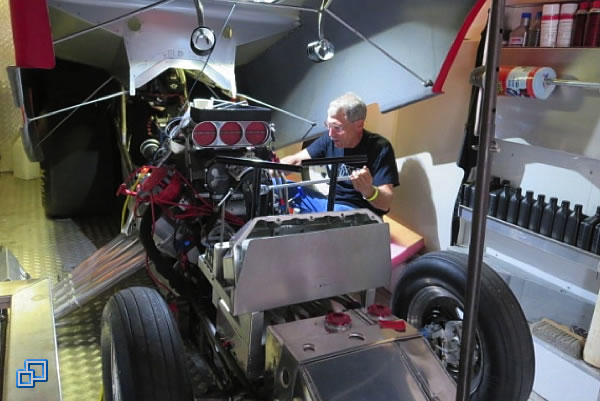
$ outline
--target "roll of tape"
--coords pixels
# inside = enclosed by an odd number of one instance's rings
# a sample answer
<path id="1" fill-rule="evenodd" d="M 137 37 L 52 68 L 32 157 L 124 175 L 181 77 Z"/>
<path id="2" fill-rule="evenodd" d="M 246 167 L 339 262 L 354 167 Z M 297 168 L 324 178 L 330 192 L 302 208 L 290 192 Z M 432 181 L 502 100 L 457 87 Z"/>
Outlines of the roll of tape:
<path id="1" fill-rule="evenodd" d="M 556 73 L 551 67 L 536 67 L 514 66 L 501 66 L 499 73 L 498 95 L 525 97 L 545 100 L 550 96 L 556 86 L 545 82 L 547 78 L 553 79 L 556 78 Z"/>

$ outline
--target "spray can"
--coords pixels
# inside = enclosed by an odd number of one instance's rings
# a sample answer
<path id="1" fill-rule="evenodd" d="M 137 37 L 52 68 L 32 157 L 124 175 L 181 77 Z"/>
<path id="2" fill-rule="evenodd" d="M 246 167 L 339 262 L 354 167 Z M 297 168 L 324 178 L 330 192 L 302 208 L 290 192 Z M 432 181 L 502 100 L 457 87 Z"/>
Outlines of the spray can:
<path id="1" fill-rule="evenodd" d="M 579 47 L 583 46 L 584 41 L 585 37 L 585 31 L 586 23 L 588 15 L 588 10 L 590 7 L 590 3 L 585 1 L 580 3 L 579 10 L 576 12 L 573 30 L 573 36 L 572 47 Z"/>
<path id="2" fill-rule="evenodd" d="M 559 17 L 560 13 L 560 4 L 544 4 L 542 11 L 542 19 L 540 39 L 540 47 L 555 47 L 558 28 Z"/>
<path id="3" fill-rule="evenodd" d="M 585 37 L 583 46 L 590 47 L 596 47 L 600 45 L 600 1 L 594 1 L 588 15 L 585 32 Z"/>
<path id="4" fill-rule="evenodd" d="M 556 47 L 570 47 L 572 41 L 574 20 L 578 7 L 578 3 L 566 3 L 561 5 L 558 29 Z"/>

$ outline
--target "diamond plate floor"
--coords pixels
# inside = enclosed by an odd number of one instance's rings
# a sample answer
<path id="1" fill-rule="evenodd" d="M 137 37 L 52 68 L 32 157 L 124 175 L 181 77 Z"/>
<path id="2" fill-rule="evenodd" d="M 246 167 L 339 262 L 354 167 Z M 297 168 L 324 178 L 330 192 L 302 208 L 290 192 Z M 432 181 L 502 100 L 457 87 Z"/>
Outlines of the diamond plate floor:
<path id="1" fill-rule="evenodd" d="M 66 272 L 71 270 L 114 236 L 115 229 L 106 218 L 95 219 L 61 220 L 49 220 L 45 218 L 40 196 L 40 180 L 25 181 L 17 179 L 7 173 L 0 173 L 0 244 L 8 248 L 17 258 L 26 271 L 34 278 L 49 277 L 55 282 Z M 144 271 L 135 274 L 115 288 L 109 290 L 82 308 L 56 322 L 56 328 L 63 401 L 77 401 L 98 400 L 101 384 L 100 327 L 100 317 L 107 298 L 118 289 L 134 285 L 152 285 Z"/>

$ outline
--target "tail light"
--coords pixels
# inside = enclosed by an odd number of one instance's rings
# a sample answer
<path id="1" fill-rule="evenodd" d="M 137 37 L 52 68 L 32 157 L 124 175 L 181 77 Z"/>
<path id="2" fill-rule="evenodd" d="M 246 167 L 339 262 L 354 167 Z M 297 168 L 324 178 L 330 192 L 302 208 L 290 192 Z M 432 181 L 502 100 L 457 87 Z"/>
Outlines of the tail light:
<path id="1" fill-rule="evenodd" d="M 219 133 L 220 138 L 223 143 L 229 146 L 235 145 L 241 141 L 243 135 L 243 131 L 242 127 L 239 123 L 235 122 L 227 122 L 221 126 Z"/>
<path id="2" fill-rule="evenodd" d="M 209 122 L 202 122 L 194 127 L 193 131 L 192 136 L 194 143 L 198 146 L 208 146 L 212 144 L 216 140 L 217 136 L 217 128 L 213 123 Z"/>
<path id="3" fill-rule="evenodd" d="M 252 122 L 248 124 L 245 130 L 245 137 L 248 143 L 255 146 L 259 145 L 263 143 L 267 140 L 268 136 L 268 128 L 266 124 L 262 122 Z"/>

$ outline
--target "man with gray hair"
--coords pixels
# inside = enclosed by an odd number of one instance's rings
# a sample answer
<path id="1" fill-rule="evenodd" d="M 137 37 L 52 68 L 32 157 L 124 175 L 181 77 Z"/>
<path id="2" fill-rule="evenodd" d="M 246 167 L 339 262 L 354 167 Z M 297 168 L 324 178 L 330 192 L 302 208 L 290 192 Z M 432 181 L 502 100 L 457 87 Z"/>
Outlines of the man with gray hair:
<path id="1" fill-rule="evenodd" d="M 362 166 L 340 165 L 339 176 L 350 175 L 351 181 L 337 182 L 334 210 L 338 211 L 349 210 L 357 208 L 369 208 L 380 216 L 390 210 L 393 194 L 393 187 L 398 186 L 399 182 L 394 153 L 391 144 L 382 136 L 365 130 L 364 126 L 367 110 L 365 103 L 356 95 L 352 93 L 347 93 L 331 101 L 329 106 L 327 119 L 324 123 L 329 132 L 323 135 L 305 149 L 293 155 L 282 158 L 281 163 L 298 165 L 304 160 L 314 158 L 350 156 L 355 155 L 367 155 L 367 164 Z M 324 197 L 310 194 L 301 199 L 294 205 L 304 212 L 326 211 L 327 201 Z"/>

